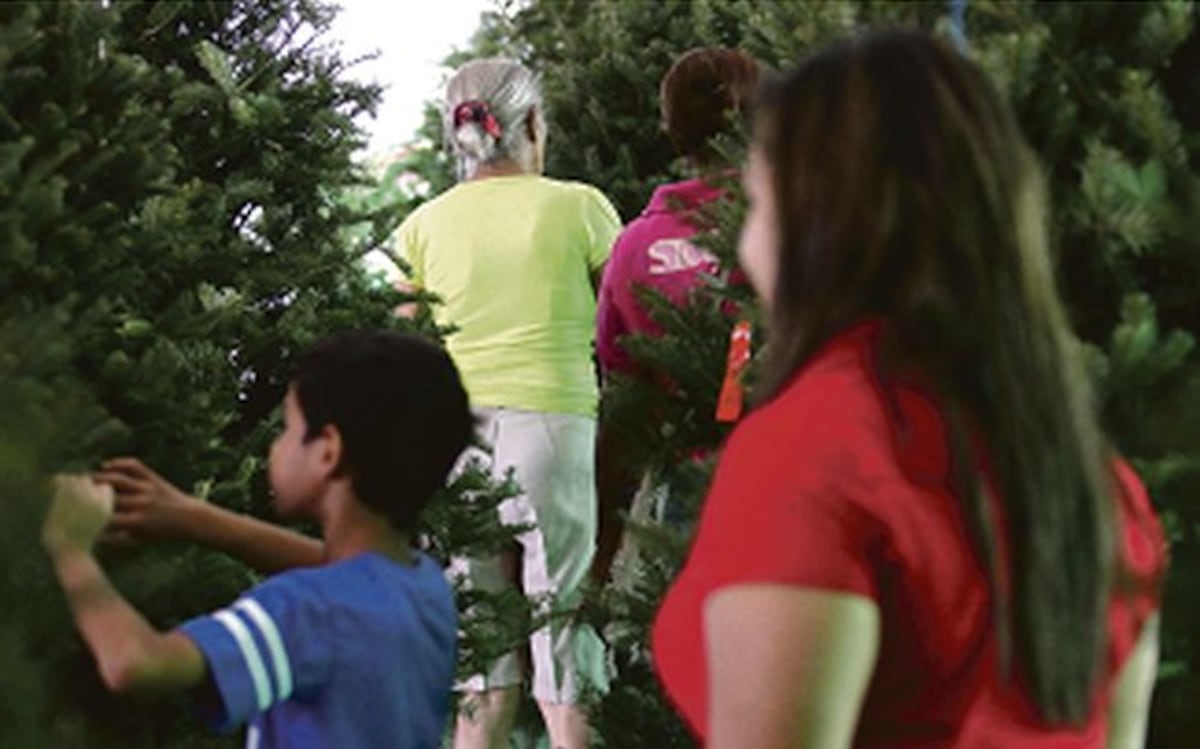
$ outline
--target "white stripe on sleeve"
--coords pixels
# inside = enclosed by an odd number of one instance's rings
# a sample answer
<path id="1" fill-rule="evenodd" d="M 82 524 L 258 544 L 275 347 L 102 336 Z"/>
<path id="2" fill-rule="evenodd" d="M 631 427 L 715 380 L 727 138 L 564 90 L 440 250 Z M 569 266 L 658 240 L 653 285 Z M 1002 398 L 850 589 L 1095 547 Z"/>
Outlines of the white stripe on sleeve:
<path id="1" fill-rule="evenodd" d="M 271 654 L 276 680 L 278 694 L 277 701 L 286 700 L 292 693 L 293 683 L 289 659 L 282 636 L 271 616 L 257 601 L 251 598 L 243 598 L 233 607 L 246 613 L 252 623 L 257 627 Z"/>
<path id="2" fill-rule="evenodd" d="M 271 687 L 262 658 L 249 630 L 237 615 L 226 609 L 213 614 L 213 618 L 226 627 L 239 647 L 255 688 L 258 710 L 263 711 L 272 704 Z"/>

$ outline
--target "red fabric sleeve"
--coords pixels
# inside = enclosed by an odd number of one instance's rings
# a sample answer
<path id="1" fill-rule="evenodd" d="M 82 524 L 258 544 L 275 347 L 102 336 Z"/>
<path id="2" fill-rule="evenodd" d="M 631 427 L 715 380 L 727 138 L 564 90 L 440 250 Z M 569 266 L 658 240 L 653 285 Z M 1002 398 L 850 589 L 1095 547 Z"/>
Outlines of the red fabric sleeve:
<path id="1" fill-rule="evenodd" d="M 1114 462 L 1114 474 L 1118 484 L 1118 510 L 1116 517 L 1120 536 L 1120 555 L 1116 572 L 1116 593 L 1110 615 L 1111 666 L 1118 669 L 1134 648 L 1146 621 L 1159 607 L 1161 586 L 1168 562 L 1166 539 L 1145 487 L 1130 465 L 1122 459 Z"/>
<path id="2" fill-rule="evenodd" d="M 691 563 L 714 588 L 740 583 L 776 583 L 854 593 L 878 599 L 875 563 L 883 534 L 881 523 L 854 500 L 856 491 L 869 490 L 869 482 L 863 475 L 861 449 L 870 447 L 854 444 L 862 438 L 844 427 L 845 419 L 822 419 L 818 413 L 802 415 L 771 413 L 775 405 L 752 415 L 737 428 L 725 448 L 707 501 Z"/>

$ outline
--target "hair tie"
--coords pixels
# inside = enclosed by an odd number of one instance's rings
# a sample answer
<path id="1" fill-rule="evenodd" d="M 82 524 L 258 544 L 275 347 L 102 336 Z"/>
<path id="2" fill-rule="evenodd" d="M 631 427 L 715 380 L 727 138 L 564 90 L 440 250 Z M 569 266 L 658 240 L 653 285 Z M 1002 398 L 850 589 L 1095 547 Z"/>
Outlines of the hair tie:
<path id="1" fill-rule="evenodd" d="M 502 130 L 498 122 L 492 113 L 489 104 L 484 101 L 471 100 L 462 102 L 455 107 L 453 115 L 454 128 L 456 129 L 468 121 L 480 124 L 485 132 L 497 139 L 502 138 Z"/>

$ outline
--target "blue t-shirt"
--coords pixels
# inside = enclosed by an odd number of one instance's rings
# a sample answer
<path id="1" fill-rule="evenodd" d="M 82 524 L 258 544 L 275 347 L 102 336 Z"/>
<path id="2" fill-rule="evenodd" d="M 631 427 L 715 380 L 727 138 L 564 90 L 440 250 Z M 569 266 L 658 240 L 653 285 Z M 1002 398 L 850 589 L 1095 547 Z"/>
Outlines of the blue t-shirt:
<path id="1" fill-rule="evenodd" d="M 433 749 L 439 746 L 446 726 L 455 669 L 456 615 L 452 593 L 437 562 L 419 553 L 413 566 L 401 565 L 379 554 L 368 553 L 326 566 L 290 571 L 271 578 L 227 608 L 184 623 L 180 628 L 203 652 L 217 692 L 217 714 L 209 717 L 219 730 L 248 723 L 246 747 L 303 747 Z"/>

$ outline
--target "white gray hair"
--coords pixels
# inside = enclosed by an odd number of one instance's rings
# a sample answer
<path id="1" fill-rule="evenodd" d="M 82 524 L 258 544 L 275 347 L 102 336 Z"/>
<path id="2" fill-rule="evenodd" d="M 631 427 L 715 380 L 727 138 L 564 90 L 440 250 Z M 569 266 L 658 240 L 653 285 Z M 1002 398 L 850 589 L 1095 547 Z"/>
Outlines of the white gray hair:
<path id="1" fill-rule="evenodd" d="M 482 165 L 510 158 L 528 172 L 540 171 L 538 144 L 530 138 L 525 123 L 531 109 L 535 112 L 536 133 L 545 134 L 541 89 L 538 79 L 528 68 L 514 60 L 503 58 L 482 58 L 466 63 L 458 69 L 447 85 L 443 113 L 446 140 L 457 161 L 458 178 L 468 178 Z M 468 103 L 485 104 L 499 127 L 499 136 L 489 133 L 483 124 L 472 118 L 456 122 L 455 112 L 459 106 Z"/>

